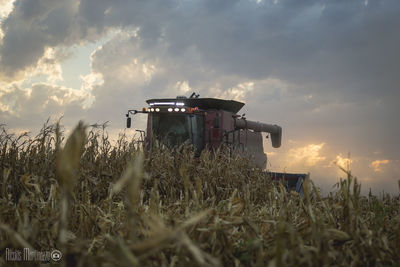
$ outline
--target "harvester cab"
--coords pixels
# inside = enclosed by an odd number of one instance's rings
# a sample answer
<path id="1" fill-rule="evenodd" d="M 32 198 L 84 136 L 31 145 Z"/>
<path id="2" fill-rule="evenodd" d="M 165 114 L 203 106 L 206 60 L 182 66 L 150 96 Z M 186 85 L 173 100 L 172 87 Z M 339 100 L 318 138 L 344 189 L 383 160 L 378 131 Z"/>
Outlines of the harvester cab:
<path id="1" fill-rule="evenodd" d="M 245 103 L 232 100 L 226 100 L 214 98 L 200 98 L 194 93 L 188 98 L 184 96 L 179 96 L 175 98 L 151 99 L 146 101 L 149 107 L 141 110 L 128 110 L 126 115 L 127 119 L 127 128 L 131 128 L 131 114 L 144 113 L 148 115 L 146 133 L 144 140 L 146 148 L 151 148 L 155 139 L 169 147 L 175 147 L 187 142 L 191 143 L 194 147 L 198 156 L 203 149 L 215 149 L 224 144 L 231 149 L 249 156 L 255 165 L 263 169 L 266 169 L 267 158 L 263 148 L 262 132 L 269 134 L 271 138 L 272 146 L 277 149 L 281 146 L 282 130 L 281 126 L 247 120 L 245 117 L 237 114 Z M 306 178 L 307 174 L 291 174 L 268 172 L 272 179 L 283 181 L 289 191 L 292 189 L 302 194 L 302 181 Z"/>

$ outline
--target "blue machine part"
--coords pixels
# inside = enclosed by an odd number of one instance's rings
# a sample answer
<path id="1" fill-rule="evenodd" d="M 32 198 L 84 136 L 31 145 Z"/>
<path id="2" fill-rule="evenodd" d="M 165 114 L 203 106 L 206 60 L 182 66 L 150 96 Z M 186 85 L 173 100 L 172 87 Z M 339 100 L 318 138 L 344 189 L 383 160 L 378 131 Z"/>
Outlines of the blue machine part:
<path id="1" fill-rule="evenodd" d="M 300 194 L 302 198 L 304 198 L 303 185 L 304 180 L 308 178 L 308 174 L 287 173 L 271 172 L 267 172 L 268 175 L 275 181 L 282 181 L 283 185 L 286 187 L 287 191 L 294 190 Z"/>

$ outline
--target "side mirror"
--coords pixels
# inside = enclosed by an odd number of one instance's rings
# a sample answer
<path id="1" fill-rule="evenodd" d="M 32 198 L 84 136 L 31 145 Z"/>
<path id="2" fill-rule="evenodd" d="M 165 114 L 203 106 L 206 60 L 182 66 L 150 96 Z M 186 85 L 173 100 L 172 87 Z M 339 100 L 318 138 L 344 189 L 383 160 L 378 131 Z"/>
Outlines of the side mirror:
<path id="1" fill-rule="evenodd" d="M 129 128 L 131 127 L 131 117 L 127 117 L 127 120 L 126 127 Z"/>

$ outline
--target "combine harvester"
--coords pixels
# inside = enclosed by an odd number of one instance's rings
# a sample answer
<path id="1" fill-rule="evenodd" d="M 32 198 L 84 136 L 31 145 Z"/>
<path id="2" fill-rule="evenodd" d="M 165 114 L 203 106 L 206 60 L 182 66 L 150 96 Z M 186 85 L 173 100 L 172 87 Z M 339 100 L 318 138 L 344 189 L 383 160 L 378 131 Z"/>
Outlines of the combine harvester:
<path id="1" fill-rule="evenodd" d="M 242 102 L 212 98 L 200 98 L 194 92 L 190 97 L 180 96 L 176 98 L 158 99 L 150 99 L 146 101 L 150 107 L 139 110 L 128 110 L 126 115 L 127 119 L 127 128 L 131 128 L 131 119 L 130 114 L 144 113 L 148 114 L 147 125 L 147 133 L 144 137 L 145 147 L 149 149 L 152 145 L 153 140 L 158 140 L 166 145 L 170 147 L 176 147 L 188 141 L 195 147 L 197 157 L 203 149 L 215 149 L 224 144 L 231 149 L 249 156 L 255 165 L 263 169 L 266 169 L 267 158 L 263 148 L 262 132 L 269 134 L 271 138 L 272 146 L 277 149 L 281 146 L 282 130 L 281 126 L 247 120 L 245 117 L 237 114 L 244 105 Z M 303 196 L 302 183 L 309 176 L 306 174 L 295 174 L 271 172 L 265 171 L 274 181 L 282 181 L 287 190 L 295 190 Z"/>

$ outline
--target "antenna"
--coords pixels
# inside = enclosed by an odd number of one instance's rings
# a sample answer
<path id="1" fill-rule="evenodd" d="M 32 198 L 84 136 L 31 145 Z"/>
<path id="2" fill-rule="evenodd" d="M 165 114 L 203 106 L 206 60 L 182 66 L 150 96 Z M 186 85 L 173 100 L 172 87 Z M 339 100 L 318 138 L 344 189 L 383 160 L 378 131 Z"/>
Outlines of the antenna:
<path id="1" fill-rule="evenodd" d="M 189 98 L 198 98 L 199 96 L 199 94 L 196 94 L 194 91 Z"/>

